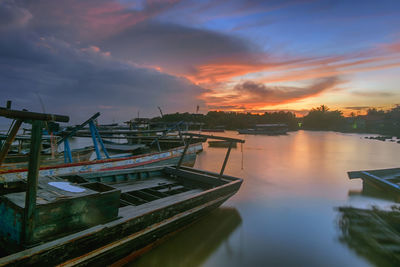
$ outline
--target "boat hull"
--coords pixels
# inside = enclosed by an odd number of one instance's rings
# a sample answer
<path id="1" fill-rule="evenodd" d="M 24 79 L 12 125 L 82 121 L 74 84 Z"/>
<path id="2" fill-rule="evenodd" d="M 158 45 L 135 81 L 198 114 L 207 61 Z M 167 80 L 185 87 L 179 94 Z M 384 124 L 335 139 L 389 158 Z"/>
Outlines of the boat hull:
<path id="1" fill-rule="evenodd" d="M 105 170 L 113 170 L 131 168 L 145 166 L 172 165 L 177 163 L 184 149 L 183 147 L 179 147 L 167 151 L 127 157 L 83 162 L 80 163 L 64 164 L 48 167 L 41 167 L 39 171 L 39 176 L 47 176 L 60 175 L 74 173 L 83 173 Z M 4 170 L 0 171 L 0 187 L 11 186 L 15 183 L 19 183 L 27 179 L 27 169 L 16 169 L 14 170 Z M 195 154 L 203 149 L 202 143 L 199 143 L 190 145 L 184 159 L 189 166 L 195 163 Z"/>
<path id="2" fill-rule="evenodd" d="M 204 183 L 215 184 L 215 186 L 203 191 L 186 194 L 182 194 L 154 201 L 141 206 L 131 206 L 120 208 L 119 219 L 78 232 L 20 252 L 9 255 L 0 259 L 0 266 L 11 264 L 15 266 L 38 265 L 55 265 L 60 264 L 64 266 L 103 266 L 115 262 L 128 255 L 138 255 L 143 252 L 145 248 L 165 236 L 176 231 L 201 217 L 205 214 L 218 207 L 238 191 L 242 183 L 242 179 L 226 176 L 219 178 L 218 174 L 195 170 L 191 168 L 183 168 L 178 170 L 167 166 L 164 170 L 166 174 Z"/>
<path id="3" fill-rule="evenodd" d="M 394 194 L 400 197 L 400 168 L 394 168 L 390 169 L 371 170 L 361 171 L 354 171 L 348 172 L 349 179 L 360 178 L 365 182 L 377 188 Z"/>

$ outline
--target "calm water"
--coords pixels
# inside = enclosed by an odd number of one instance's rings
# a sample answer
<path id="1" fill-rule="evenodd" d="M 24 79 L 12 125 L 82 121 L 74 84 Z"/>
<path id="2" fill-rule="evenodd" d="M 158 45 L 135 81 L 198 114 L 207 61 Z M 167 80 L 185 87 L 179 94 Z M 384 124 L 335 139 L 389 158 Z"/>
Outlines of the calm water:
<path id="1" fill-rule="evenodd" d="M 243 166 L 240 146 L 232 151 L 226 174 L 243 177 L 244 182 L 239 192 L 219 209 L 179 233 L 133 262 L 130 266 L 371 266 L 369 262 L 360 256 L 339 240 L 341 232 L 338 222 L 340 213 L 335 209 L 340 206 L 370 207 L 372 205 L 387 207 L 394 203 L 387 200 L 362 194 L 362 182 L 358 180 L 348 180 L 346 171 L 355 170 L 394 167 L 399 166 L 400 144 L 363 139 L 365 135 L 328 132 L 297 131 L 285 136 L 261 136 L 239 135 L 234 132 L 226 132 L 226 136 L 245 138 L 246 142 L 243 148 Z M 219 172 L 226 149 L 210 148 L 205 144 L 205 150 L 198 156 L 196 167 Z"/>

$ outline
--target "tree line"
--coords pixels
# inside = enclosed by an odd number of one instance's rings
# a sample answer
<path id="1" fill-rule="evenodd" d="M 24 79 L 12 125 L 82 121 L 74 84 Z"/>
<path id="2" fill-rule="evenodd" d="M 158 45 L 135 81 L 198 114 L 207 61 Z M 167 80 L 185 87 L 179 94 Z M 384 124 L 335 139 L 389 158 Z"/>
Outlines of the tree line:
<path id="1" fill-rule="evenodd" d="M 161 117 L 156 117 L 150 120 L 153 122 L 171 123 L 181 121 L 188 122 L 192 122 L 192 129 L 199 129 L 199 124 L 202 124 L 202 128 L 210 128 L 223 127 L 228 130 L 234 130 L 244 128 L 250 128 L 257 124 L 263 124 L 284 123 L 288 125 L 289 130 L 296 130 L 300 129 L 313 130 L 323 130 L 349 132 L 356 132 L 373 133 L 400 136 L 400 106 L 385 111 L 372 108 L 368 110 L 366 115 L 355 115 L 353 112 L 350 117 L 345 117 L 342 111 L 338 110 L 332 110 L 322 104 L 321 106 L 311 109 L 308 114 L 303 117 L 298 117 L 292 112 L 278 111 L 280 112 L 267 112 L 260 114 L 233 112 L 211 111 L 206 114 L 178 113 L 166 114 Z"/>

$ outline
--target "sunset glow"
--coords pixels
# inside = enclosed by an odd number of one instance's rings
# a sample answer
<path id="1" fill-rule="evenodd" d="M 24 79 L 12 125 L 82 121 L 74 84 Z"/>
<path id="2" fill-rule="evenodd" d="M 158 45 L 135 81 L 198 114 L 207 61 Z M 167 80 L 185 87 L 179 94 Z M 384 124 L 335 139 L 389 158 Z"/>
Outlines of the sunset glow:
<path id="1" fill-rule="evenodd" d="M 294 1 L 290 0 L 262 1 L 132 1 L 128 0 L 112 1 L 101 0 L 85 1 L 20 1 L 9 0 L 0 2 L 0 44 L 2 99 L 13 98 L 16 105 L 38 109 L 38 93 L 49 107 L 69 113 L 78 112 L 83 117 L 101 107 L 107 106 L 108 119 L 127 119 L 139 110 L 148 116 L 157 114 L 156 106 L 162 106 L 166 112 L 191 112 L 198 104 L 202 113 L 212 110 L 247 112 L 262 112 L 270 110 L 288 110 L 300 115 L 317 106 L 324 104 L 348 114 L 352 112 L 361 114 L 369 108 L 388 109 L 400 103 L 399 85 L 400 57 L 400 10 L 398 1 L 363 1 Z M 79 93 L 79 102 L 70 97 Z M 125 113 L 128 118 L 119 118 Z"/>

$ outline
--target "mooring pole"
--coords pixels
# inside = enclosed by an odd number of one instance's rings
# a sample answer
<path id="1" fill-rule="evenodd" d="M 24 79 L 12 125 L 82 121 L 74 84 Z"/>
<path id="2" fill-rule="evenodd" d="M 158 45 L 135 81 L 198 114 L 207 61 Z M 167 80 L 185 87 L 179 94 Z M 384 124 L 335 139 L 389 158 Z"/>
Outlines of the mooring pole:
<path id="1" fill-rule="evenodd" d="M 27 188 L 25 200 L 24 219 L 24 244 L 30 245 L 33 235 L 34 229 L 34 225 L 36 202 L 36 197 L 38 182 L 38 178 L 40 159 L 41 146 L 42 132 L 42 121 L 34 120 L 32 124 L 31 141 L 28 171 Z"/>
<path id="2" fill-rule="evenodd" d="M 161 150 L 160 143 L 158 138 L 154 139 L 156 140 L 157 147 L 159 152 L 161 152 Z"/>
<path id="3" fill-rule="evenodd" d="M 71 163 L 73 162 L 72 155 L 70 147 L 68 138 L 67 137 L 64 141 L 64 163 Z"/>
<path id="4" fill-rule="evenodd" d="M 226 156 L 224 160 L 223 165 L 220 172 L 220 179 L 223 176 L 224 170 L 226 166 L 230 153 L 231 149 L 233 145 L 233 144 L 232 140 L 229 144 L 229 147 L 227 151 Z"/>
<path id="5" fill-rule="evenodd" d="M 179 160 L 178 164 L 176 168 L 179 169 L 183 161 L 185 155 L 191 142 L 192 138 L 192 136 L 190 136 L 190 137 L 184 148 L 183 152 Z"/>
<path id="6" fill-rule="evenodd" d="M 100 160 L 101 158 L 100 150 L 99 150 L 96 139 L 98 138 L 96 138 L 95 127 L 93 121 L 90 121 L 89 124 L 89 126 L 91 134 L 92 139 L 96 154 L 97 159 Z"/>

